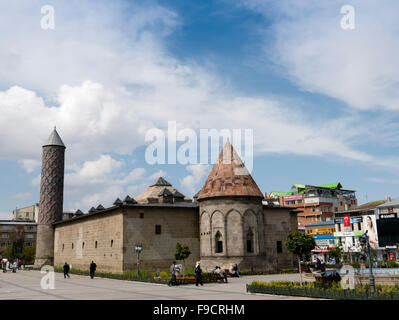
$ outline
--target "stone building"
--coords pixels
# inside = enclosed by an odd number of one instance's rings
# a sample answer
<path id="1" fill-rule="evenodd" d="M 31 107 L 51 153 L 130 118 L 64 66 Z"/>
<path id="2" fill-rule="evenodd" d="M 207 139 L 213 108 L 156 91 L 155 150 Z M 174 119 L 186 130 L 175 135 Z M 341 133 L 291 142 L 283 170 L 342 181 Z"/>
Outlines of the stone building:
<path id="1" fill-rule="evenodd" d="M 206 271 L 217 265 L 227 268 L 232 264 L 237 263 L 241 270 L 270 270 L 284 267 L 292 267 L 292 257 L 287 253 L 283 243 L 288 233 L 297 229 L 297 222 L 296 213 L 285 208 L 269 206 L 262 203 L 263 195 L 256 183 L 231 145 L 228 140 L 197 198 L 199 203 L 200 225 L 201 262 Z"/>
<path id="2" fill-rule="evenodd" d="M 147 269 L 167 269 L 174 259 L 174 255 L 177 243 L 188 245 L 192 253 L 185 262 L 186 266 L 194 266 L 196 261 L 201 260 L 204 270 L 208 271 L 216 265 L 226 268 L 233 263 L 237 263 L 240 270 L 273 270 L 293 267 L 295 259 L 286 250 L 283 244 L 288 233 L 297 229 L 296 211 L 289 208 L 277 207 L 262 203 L 263 196 L 255 182 L 228 141 L 206 182 L 194 201 L 180 192 L 164 179 L 160 178 L 141 194 L 134 198 L 127 196 L 123 200 L 117 199 L 111 207 L 105 208 L 101 205 L 91 208 L 87 214 L 79 215 L 67 220 L 57 219 L 57 215 L 51 213 L 53 237 L 46 250 L 53 252 L 55 266 L 62 266 L 66 261 L 75 268 L 87 269 L 92 260 L 96 261 L 98 271 L 119 272 L 135 270 L 137 263 L 136 244 L 142 244 L 143 250 L 140 256 L 140 265 Z M 49 234 L 48 229 L 42 230 L 38 229 L 38 240 L 40 231 Z M 226 156 L 234 161 L 224 162 Z M 42 181 L 41 188 L 49 188 Z M 46 172 L 42 172 L 42 179 L 47 176 Z M 43 159 L 43 169 L 48 168 Z"/>

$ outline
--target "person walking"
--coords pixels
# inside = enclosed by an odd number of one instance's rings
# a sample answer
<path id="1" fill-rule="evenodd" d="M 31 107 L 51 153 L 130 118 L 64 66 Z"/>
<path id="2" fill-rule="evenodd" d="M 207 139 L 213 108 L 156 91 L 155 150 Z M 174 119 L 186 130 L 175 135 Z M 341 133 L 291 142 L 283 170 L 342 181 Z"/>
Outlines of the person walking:
<path id="1" fill-rule="evenodd" d="M 203 286 L 202 277 L 202 270 L 200 266 L 200 262 L 198 261 L 197 261 L 195 269 L 195 276 L 196 286 L 198 286 L 198 284 L 202 284 L 200 285 Z"/>
<path id="2" fill-rule="evenodd" d="M 63 267 L 64 274 L 64 278 L 68 278 L 66 277 L 70 278 L 69 273 L 70 268 L 69 263 L 68 265 L 66 261 Z"/>
<path id="3" fill-rule="evenodd" d="M 175 285 L 177 285 L 176 274 L 176 268 L 175 263 L 177 262 L 173 261 L 172 265 L 170 267 L 171 278 L 168 283 L 168 286 Z"/>
<path id="4" fill-rule="evenodd" d="M 96 265 L 93 260 L 90 265 L 90 275 L 91 279 L 93 279 L 95 274 L 96 269 Z"/>

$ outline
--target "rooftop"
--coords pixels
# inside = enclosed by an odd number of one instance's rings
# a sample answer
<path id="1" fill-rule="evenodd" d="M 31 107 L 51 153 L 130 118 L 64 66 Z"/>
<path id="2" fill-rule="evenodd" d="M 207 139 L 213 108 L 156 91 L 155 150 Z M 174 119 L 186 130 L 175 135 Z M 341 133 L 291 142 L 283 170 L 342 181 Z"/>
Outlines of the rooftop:
<path id="1" fill-rule="evenodd" d="M 368 211 L 373 210 L 377 207 L 381 207 L 381 205 L 386 203 L 389 200 L 376 200 L 378 201 L 374 201 L 366 203 L 351 209 L 352 210 L 349 210 L 337 212 L 337 214 L 346 213 L 356 212 L 363 211 Z"/>
<path id="2" fill-rule="evenodd" d="M 232 196 L 247 196 L 264 198 L 264 196 L 242 161 L 234 149 L 229 141 L 227 141 L 220 154 L 218 159 L 215 163 L 205 183 L 198 196 L 198 200 L 215 197 Z"/>
<path id="3" fill-rule="evenodd" d="M 103 214 L 107 214 L 119 208 L 124 208 L 135 207 L 142 208 L 147 207 L 170 208 L 198 208 L 199 204 L 196 202 L 186 202 L 164 203 L 128 203 L 124 202 L 123 204 L 118 205 L 114 205 L 108 208 L 102 210 L 98 210 L 94 209 L 95 210 L 88 213 L 71 218 L 71 219 L 54 222 L 53 224 L 59 224 L 72 222 L 90 217 L 94 215 Z"/>
<path id="4" fill-rule="evenodd" d="M 394 207 L 399 206 L 399 198 L 396 198 L 388 202 L 388 200 L 385 200 L 385 202 L 379 205 L 378 204 L 378 208 Z"/>
<path id="5" fill-rule="evenodd" d="M 65 146 L 59 135 L 56 130 L 56 128 L 55 126 L 52 132 L 43 146 L 61 146 L 65 148 Z"/>

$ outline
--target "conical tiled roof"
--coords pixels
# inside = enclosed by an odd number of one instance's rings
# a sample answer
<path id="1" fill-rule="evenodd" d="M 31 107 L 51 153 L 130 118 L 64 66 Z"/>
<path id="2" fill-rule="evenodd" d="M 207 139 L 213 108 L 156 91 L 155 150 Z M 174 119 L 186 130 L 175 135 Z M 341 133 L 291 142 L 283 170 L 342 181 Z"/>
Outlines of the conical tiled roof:
<path id="1" fill-rule="evenodd" d="M 197 200 L 199 200 L 213 197 L 230 196 L 250 196 L 263 198 L 264 196 L 236 152 L 231 145 L 229 141 L 227 141 L 219 156 L 219 157 L 199 194 Z"/>
<path id="2" fill-rule="evenodd" d="M 65 147 L 65 146 L 56 130 L 56 128 L 55 126 L 52 132 L 48 138 L 46 142 L 43 146 L 60 146 Z"/>

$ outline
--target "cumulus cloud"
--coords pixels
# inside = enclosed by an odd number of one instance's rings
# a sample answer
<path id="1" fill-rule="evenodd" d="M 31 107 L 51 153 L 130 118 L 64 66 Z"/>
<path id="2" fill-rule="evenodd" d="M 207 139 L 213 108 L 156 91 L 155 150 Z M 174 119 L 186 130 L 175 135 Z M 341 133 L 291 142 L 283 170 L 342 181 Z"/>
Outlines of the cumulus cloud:
<path id="1" fill-rule="evenodd" d="M 197 189 L 201 188 L 204 183 L 204 179 L 205 179 L 207 174 L 209 174 L 210 169 L 210 165 L 198 164 L 196 165 L 190 165 L 186 166 L 186 170 L 190 172 L 190 174 L 186 176 L 182 179 L 180 180 L 180 184 L 187 190 L 189 191 L 191 196 L 196 195 L 194 194 L 200 190 Z"/>
<path id="2" fill-rule="evenodd" d="M 170 56 L 164 43 L 181 22 L 175 12 L 153 3 L 139 6 L 127 1 L 98 1 L 94 7 L 90 1 L 58 1 L 56 8 L 56 29 L 44 31 L 40 27 L 40 8 L 35 1 L 19 1 L 6 8 L 9 14 L 0 21 L 2 42 L 0 53 L 0 127 L 2 134 L 0 141 L 0 159 L 18 160 L 28 172 L 33 172 L 41 160 L 41 146 L 55 125 L 67 147 L 66 160 L 65 195 L 76 200 L 70 206 L 88 208 L 99 202 L 106 206 L 127 190 L 136 191 L 143 187 L 148 175 L 141 167 L 126 173 L 126 163 L 108 155 L 133 155 L 138 147 L 145 144 L 144 137 L 148 129 L 155 127 L 166 130 L 168 120 L 177 121 L 179 128 L 229 128 L 254 129 L 254 153 L 272 152 L 322 156 L 332 155 L 363 162 L 397 166 L 393 161 L 381 161 L 376 157 L 355 147 L 359 132 L 356 118 L 337 116 L 330 120 L 316 114 L 307 115 L 296 109 L 294 104 L 279 97 L 256 97 L 240 96 L 226 84 L 221 76 L 191 61 L 183 61 Z M 306 90 L 319 92 L 340 98 L 359 108 L 367 108 L 378 103 L 386 107 L 393 107 L 396 93 L 388 94 L 390 102 L 381 98 L 384 92 L 392 88 L 390 79 L 395 80 L 395 74 L 390 74 L 388 68 L 377 69 L 382 63 L 363 69 L 365 63 L 374 61 L 360 25 L 356 32 L 363 33 L 350 49 L 357 50 L 350 54 L 347 62 L 338 59 L 345 53 L 344 47 L 330 48 L 323 38 L 328 38 L 333 43 L 348 45 L 352 36 L 339 34 L 340 30 L 329 34 L 326 27 L 316 28 L 319 17 L 311 15 L 312 25 L 306 25 L 307 15 L 300 15 L 299 20 L 292 17 L 283 25 L 275 24 L 276 40 L 275 59 L 290 72 L 288 76 Z M 195 192 L 206 170 L 203 166 L 187 166 L 189 173 L 180 183 L 191 192 Z M 382 77 L 387 78 L 385 90 L 374 86 L 370 92 L 367 86 Z M 333 22 L 321 7 L 321 16 L 328 25 Z M 32 183 L 38 186 L 41 177 L 36 177 Z M 294 33 L 303 26 L 304 35 Z M 0 11 L 5 12 L 5 4 L 0 4 Z M 355 61 L 357 51 L 362 58 Z M 335 59 L 344 65 L 336 65 Z M 386 47 L 387 61 L 390 57 Z M 319 121 L 323 126 L 315 126 Z"/>
<path id="3" fill-rule="evenodd" d="M 87 210 L 93 206 L 96 207 L 100 204 L 106 207 L 112 205 L 116 198 L 123 198 L 128 194 L 133 197 L 137 195 L 154 182 L 155 178 L 166 174 L 162 171 L 158 171 L 154 173 L 147 173 L 144 168 L 136 168 L 126 173 L 124 162 L 113 159 L 110 155 L 101 155 L 98 159 L 91 161 L 86 161 L 79 167 L 65 174 L 65 197 L 79 200 L 72 202 L 67 206 L 72 210 L 80 209 Z"/>
<path id="4" fill-rule="evenodd" d="M 384 109 L 399 110 L 399 93 L 398 89 L 399 75 L 399 67 L 396 62 L 399 45 L 397 38 L 399 23 L 397 16 L 399 8 L 399 3 L 394 0 L 384 1 L 383 5 L 379 2 L 364 0 L 356 0 L 349 3 L 355 8 L 355 29 L 341 29 L 341 19 L 345 16 L 339 12 L 344 3 L 338 0 L 328 1 L 297 1 L 243 0 L 243 4 L 252 9 L 263 14 L 273 22 L 271 28 L 264 33 L 268 35 L 264 50 L 266 60 L 281 68 L 283 74 L 304 90 L 324 94 L 344 101 L 351 107 L 363 110 L 368 109 Z M 270 45 L 270 36 L 274 40 L 274 44 Z"/>

